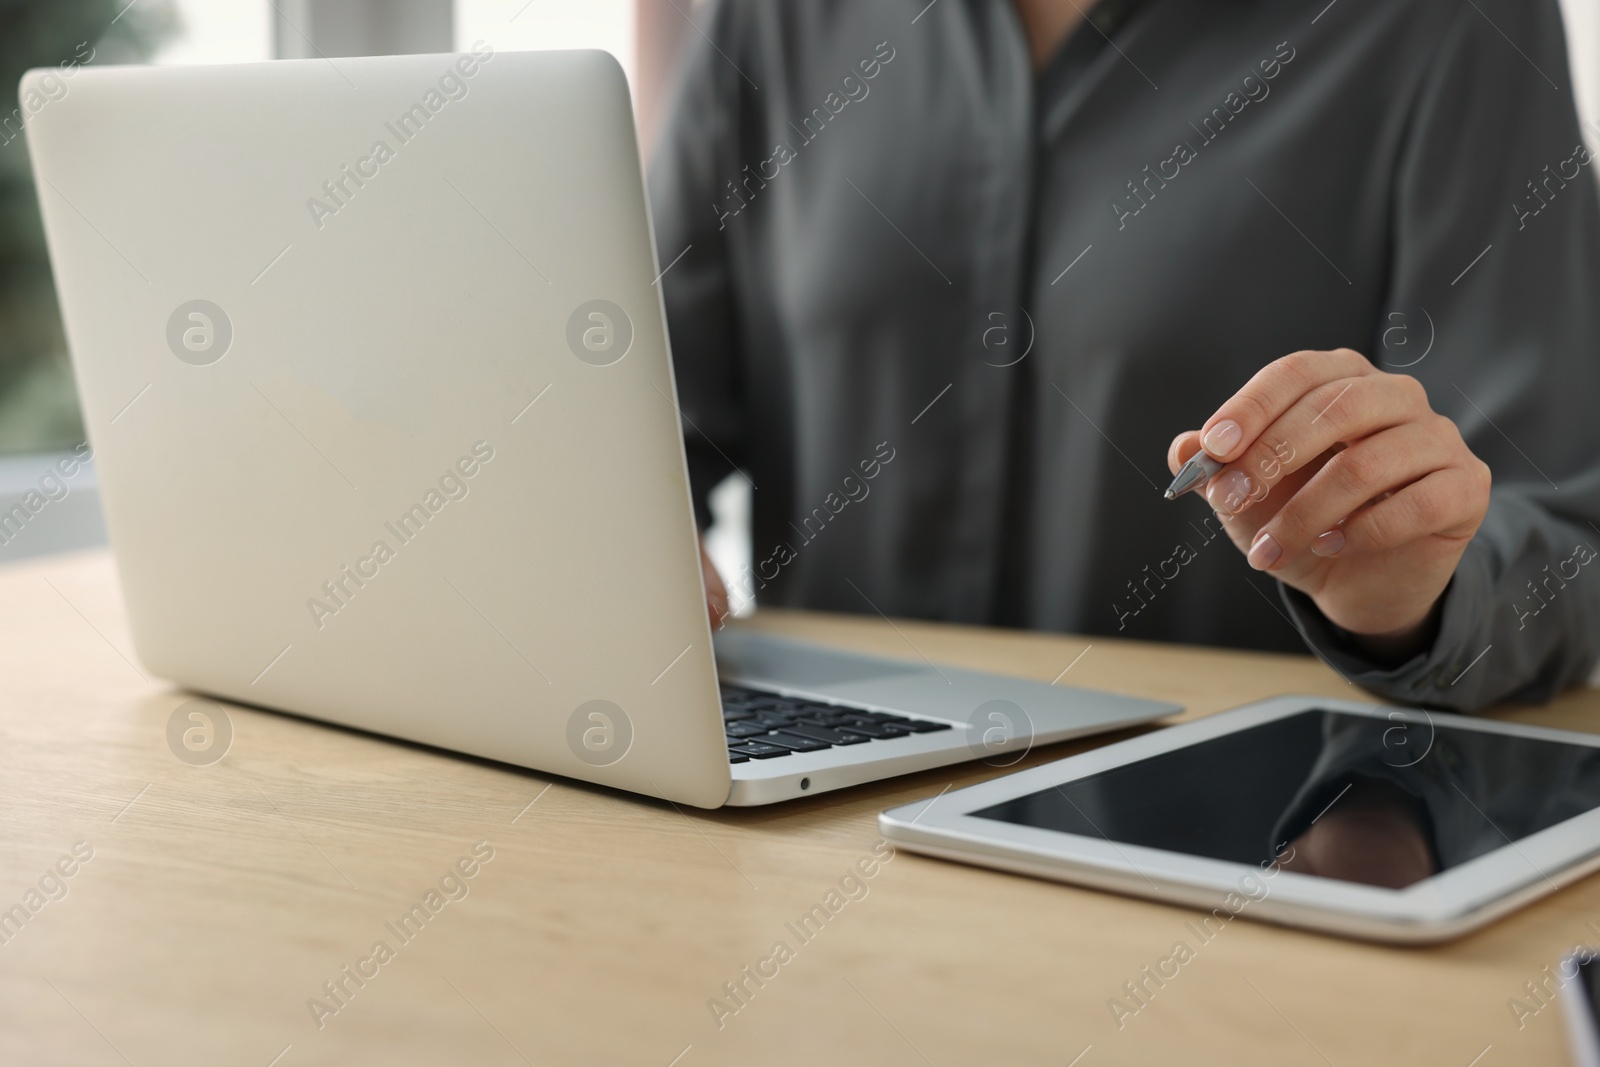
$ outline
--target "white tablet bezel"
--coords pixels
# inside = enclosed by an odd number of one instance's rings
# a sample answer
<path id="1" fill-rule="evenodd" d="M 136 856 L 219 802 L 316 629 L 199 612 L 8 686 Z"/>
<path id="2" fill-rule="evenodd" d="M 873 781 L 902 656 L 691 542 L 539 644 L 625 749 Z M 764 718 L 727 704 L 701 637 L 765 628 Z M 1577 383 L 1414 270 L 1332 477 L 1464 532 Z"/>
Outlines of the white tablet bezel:
<path id="1" fill-rule="evenodd" d="M 1236 912 L 1248 917 L 1384 941 L 1427 942 L 1455 937 L 1600 868 L 1600 808 L 1579 815 L 1403 889 L 1391 890 L 1280 870 L 1268 873 L 1252 866 L 974 817 L 968 813 L 1114 768 L 1308 710 L 1342 711 L 1420 727 L 1437 725 L 1600 748 L 1600 736 L 1419 710 L 1295 694 L 1279 697 L 1157 731 L 954 792 L 885 811 L 879 816 L 880 830 L 889 841 L 912 851 L 1171 902 L 1214 908 L 1241 889 L 1243 876 L 1253 874 L 1268 890 Z"/>

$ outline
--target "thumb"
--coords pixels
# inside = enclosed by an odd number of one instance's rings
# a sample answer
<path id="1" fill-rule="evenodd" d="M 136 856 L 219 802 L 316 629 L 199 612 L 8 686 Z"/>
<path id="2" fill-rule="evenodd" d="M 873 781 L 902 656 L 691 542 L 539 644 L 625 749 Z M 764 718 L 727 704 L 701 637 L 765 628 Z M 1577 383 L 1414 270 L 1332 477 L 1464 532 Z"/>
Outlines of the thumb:
<path id="1" fill-rule="evenodd" d="M 1176 437 L 1169 446 L 1168 461 L 1170 472 L 1175 475 L 1180 468 L 1186 462 L 1201 449 L 1199 431 L 1185 431 Z"/>

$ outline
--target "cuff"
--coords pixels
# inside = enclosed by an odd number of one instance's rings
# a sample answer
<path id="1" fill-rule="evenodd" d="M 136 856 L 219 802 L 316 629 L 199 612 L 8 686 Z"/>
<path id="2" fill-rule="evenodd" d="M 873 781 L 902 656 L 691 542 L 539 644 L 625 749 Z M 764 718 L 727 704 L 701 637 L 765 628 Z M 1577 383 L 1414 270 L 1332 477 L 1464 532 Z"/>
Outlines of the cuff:
<path id="1" fill-rule="evenodd" d="M 1477 711 L 1493 701 L 1489 667 L 1475 659 L 1485 651 L 1484 622 L 1492 595 L 1493 583 L 1486 560 L 1469 546 L 1444 594 L 1438 632 L 1431 648 L 1394 667 L 1380 666 L 1362 652 L 1349 633 L 1328 620 L 1309 596 L 1280 583 L 1280 596 L 1308 647 L 1345 679 L 1386 700 L 1407 704 L 1419 704 L 1466 712 Z"/>

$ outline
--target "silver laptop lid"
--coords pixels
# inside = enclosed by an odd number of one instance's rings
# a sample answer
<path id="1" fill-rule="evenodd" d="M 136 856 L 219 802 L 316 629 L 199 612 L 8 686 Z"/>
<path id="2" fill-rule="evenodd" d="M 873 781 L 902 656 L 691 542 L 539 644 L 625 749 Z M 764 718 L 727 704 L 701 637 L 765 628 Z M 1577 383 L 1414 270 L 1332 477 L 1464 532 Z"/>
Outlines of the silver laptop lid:
<path id="1" fill-rule="evenodd" d="M 234 66 L 81 69 L 59 93 L 48 70 L 29 73 L 22 89 L 48 98 L 27 129 L 66 327 L 138 654 L 153 672 L 197 690 L 702 806 L 722 804 L 730 783 L 650 227 L 626 82 L 614 60 L 600 52 L 498 53 L 480 44 L 472 54 L 317 60 Z"/>

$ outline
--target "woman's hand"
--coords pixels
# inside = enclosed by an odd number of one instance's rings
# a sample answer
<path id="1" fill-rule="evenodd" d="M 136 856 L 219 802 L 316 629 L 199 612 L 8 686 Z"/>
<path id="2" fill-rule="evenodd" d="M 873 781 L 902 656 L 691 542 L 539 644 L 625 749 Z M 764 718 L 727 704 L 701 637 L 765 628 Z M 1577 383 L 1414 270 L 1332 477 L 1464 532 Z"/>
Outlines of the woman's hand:
<path id="1" fill-rule="evenodd" d="M 1169 448 L 1169 465 L 1174 472 L 1201 447 L 1227 465 L 1204 490 L 1230 536 L 1252 565 L 1310 596 L 1328 620 L 1356 636 L 1378 658 L 1398 662 L 1432 642 L 1438 602 L 1489 506 L 1490 469 L 1468 449 L 1453 421 L 1431 410 L 1424 388 L 1414 377 L 1380 371 L 1358 352 L 1342 350 L 1296 352 L 1264 367 L 1197 430 L 1179 435 Z"/>

